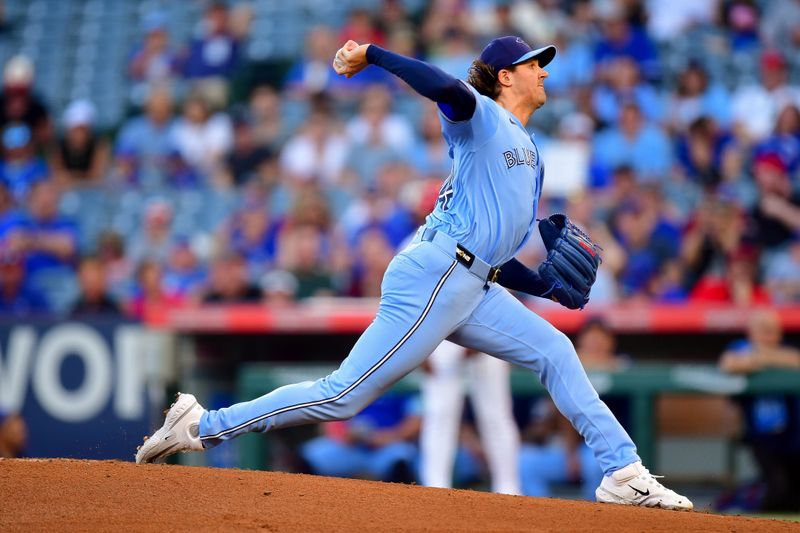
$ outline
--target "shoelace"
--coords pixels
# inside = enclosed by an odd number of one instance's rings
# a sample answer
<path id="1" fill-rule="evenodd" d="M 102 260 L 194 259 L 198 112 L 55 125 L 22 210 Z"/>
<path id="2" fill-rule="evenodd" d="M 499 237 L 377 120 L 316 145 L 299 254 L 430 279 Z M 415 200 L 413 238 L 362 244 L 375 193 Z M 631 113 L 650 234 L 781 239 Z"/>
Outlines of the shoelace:
<path id="1" fill-rule="evenodd" d="M 638 477 L 644 481 L 644 478 L 647 478 L 647 483 L 652 484 L 650 485 L 655 485 L 661 489 L 668 492 L 674 492 L 656 480 L 666 477 L 662 475 L 656 475 L 651 473 L 645 468 L 645 472 Z"/>

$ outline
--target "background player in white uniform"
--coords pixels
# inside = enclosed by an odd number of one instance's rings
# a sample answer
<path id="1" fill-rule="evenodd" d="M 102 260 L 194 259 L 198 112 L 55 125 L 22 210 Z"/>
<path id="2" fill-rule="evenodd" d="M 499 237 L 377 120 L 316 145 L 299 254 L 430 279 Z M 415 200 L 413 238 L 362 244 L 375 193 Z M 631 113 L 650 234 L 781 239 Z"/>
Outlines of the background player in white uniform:
<path id="1" fill-rule="evenodd" d="M 491 490 L 498 493 L 521 494 L 519 463 L 520 433 L 513 416 L 509 378 L 510 368 L 508 363 L 481 352 L 471 352 L 460 346 L 445 340 L 428 358 L 427 369 L 422 386 L 423 398 L 422 424 L 420 441 L 421 453 L 420 477 L 423 485 L 446 488 L 452 487 L 453 472 L 459 437 L 464 399 L 465 377 L 483 450 L 491 478 Z"/>
<path id="2" fill-rule="evenodd" d="M 243 433 L 351 417 L 423 361 L 445 339 L 525 367 L 538 376 L 560 410 L 584 438 L 606 474 L 596 494 L 602 502 L 691 510 L 692 502 L 661 485 L 642 465 L 633 442 L 592 388 L 569 338 L 514 298 L 502 285 L 547 298 L 572 301 L 573 287 L 540 275 L 564 253 L 551 248 L 547 262 L 533 272 L 513 258 L 533 233 L 544 171 L 534 140 L 525 127 L 534 111 L 546 103 L 544 66 L 556 56 L 554 46 L 533 50 L 519 37 L 508 36 L 490 41 L 474 64 L 468 85 L 425 63 L 383 50 L 375 45 L 349 42 L 335 54 L 334 67 L 339 74 L 354 76 L 372 63 L 394 73 L 420 94 L 438 103 L 444 135 L 453 159 L 453 171 L 443 185 L 438 204 L 412 243 L 393 259 L 384 276 L 378 314 L 336 371 L 318 380 L 285 386 L 254 400 L 211 411 L 204 410 L 192 395 L 182 394 L 168 412 L 164 425 L 139 448 L 136 459 L 139 463 L 157 460 L 179 451 L 204 450 Z"/>

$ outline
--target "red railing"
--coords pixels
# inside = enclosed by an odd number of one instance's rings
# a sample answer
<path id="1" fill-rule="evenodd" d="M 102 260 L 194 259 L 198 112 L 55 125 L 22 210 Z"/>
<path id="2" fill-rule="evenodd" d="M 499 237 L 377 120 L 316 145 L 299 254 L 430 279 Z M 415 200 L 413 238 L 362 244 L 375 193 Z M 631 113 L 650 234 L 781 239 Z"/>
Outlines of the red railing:
<path id="1" fill-rule="evenodd" d="M 371 323 L 377 309 L 377 301 L 360 299 L 313 299 L 296 305 L 274 307 L 262 305 L 209 306 L 149 309 L 146 315 L 146 322 L 153 327 L 183 332 L 282 333 L 360 333 Z M 663 305 L 630 304 L 607 306 L 592 306 L 582 311 L 572 311 L 547 304 L 528 307 L 563 331 L 569 333 L 576 331 L 587 318 L 600 315 L 617 331 L 631 333 L 690 333 L 743 331 L 754 308 L 749 308 L 701 304 Z M 800 305 L 775 307 L 787 332 L 800 332 Z"/>

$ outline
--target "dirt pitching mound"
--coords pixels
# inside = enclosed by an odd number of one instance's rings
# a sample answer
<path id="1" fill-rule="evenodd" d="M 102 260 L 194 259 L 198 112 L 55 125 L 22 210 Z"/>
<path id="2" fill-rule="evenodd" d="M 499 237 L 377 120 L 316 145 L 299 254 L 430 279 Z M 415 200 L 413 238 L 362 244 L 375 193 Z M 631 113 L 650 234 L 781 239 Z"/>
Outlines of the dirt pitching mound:
<path id="1" fill-rule="evenodd" d="M 57 531 L 459 531 L 594 532 L 600 531 L 651 532 L 784 532 L 800 530 L 797 524 L 782 521 L 622 507 L 581 502 L 497 495 L 471 491 L 435 489 L 405 485 L 267 472 L 158 465 L 139 466 L 126 462 L 48 459 L 40 460 L 0 460 L 0 532 Z"/>

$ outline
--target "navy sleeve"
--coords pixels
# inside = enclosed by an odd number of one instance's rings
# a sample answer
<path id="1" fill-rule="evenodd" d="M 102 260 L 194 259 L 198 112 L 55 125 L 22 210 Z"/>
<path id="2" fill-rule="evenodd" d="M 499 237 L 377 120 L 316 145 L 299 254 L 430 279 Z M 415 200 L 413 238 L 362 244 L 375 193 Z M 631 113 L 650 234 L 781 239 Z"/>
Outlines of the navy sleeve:
<path id="1" fill-rule="evenodd" d="M 368 63 L 378 66 L 399 77 L 421 95 L 436 102 L 444 115 L 452 121 L 462 121 L 470 119 L 475 111 L 476 103 L 475 96 L 462 82 L 430 64 L 385 50 L 371 43 L 367 50 L 366 55 Z"/>
<path id="2" fill-rule="evenodd" d="M 526 293 L 534 296 L 543 297 L 551 291 L 551 287 L 541 278 L 537 272 L 528 268 L 516 259 L 512 259 L 500 267 L 500 273 L 497 282 L 501 285 L 509 289 Z"/>

